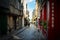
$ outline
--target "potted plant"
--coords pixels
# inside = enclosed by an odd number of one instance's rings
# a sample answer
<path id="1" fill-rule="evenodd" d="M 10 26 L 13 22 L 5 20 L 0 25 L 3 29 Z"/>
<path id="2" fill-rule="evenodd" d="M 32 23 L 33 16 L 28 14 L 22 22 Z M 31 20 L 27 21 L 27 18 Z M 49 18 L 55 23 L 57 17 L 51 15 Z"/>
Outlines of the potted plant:
<path id="1" fill-rule="evenodd" d="M 41 20 L 40 23 L 41 26 L 43 26 L 43 28 L 47 30 L 47 22 L 43 20 Z"/>

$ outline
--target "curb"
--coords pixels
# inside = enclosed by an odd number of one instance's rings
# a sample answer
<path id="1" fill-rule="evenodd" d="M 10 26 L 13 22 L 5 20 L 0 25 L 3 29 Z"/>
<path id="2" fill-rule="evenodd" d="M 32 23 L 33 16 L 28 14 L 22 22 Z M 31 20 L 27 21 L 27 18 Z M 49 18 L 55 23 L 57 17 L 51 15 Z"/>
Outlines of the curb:
<path id="1" fill-rule="evenodd" d="M 22 32 L 26 29 L 27 29 L 27 27 L 23 27 L 22 29 L 17 30 L 10 34 L 15 35 L 16 35 Z"/>
<path id="2" fill-rule="evenodd" d="M 6 39 L 7 40 L 13 38 L 13 36 L 18 34 L 22 32 L 29 27 L 23 27 L 22 29 L 16 30 L 7 35 L 3 37 L 0 37 L 0 40 L 5 40 Z"/>

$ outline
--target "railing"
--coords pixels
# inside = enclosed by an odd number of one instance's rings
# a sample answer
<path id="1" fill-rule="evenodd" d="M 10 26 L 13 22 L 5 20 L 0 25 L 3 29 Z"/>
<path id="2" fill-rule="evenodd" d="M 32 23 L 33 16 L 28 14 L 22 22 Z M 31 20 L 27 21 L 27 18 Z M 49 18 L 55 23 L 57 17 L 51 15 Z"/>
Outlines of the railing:
<path id="1" fill-rule="evenodd" d="M 10 12 L 14 14 L 21 15 L 23 15 L 23 10 L 18 10 L 20 9 L 15 8 L 12 6 L 10 6 Z"/>
<path id="2" fill-rule="evenodd" d="M 19 4 L 19 10 L 23 10 L 23 4 Z"/>
<path id="3" fill-rule="evenodd" d="M 9 7 L 11 13 L 19 15 L 21 15 L 22 17 L 23 13 L 23 4 L 19 2 L 22 0 L 17 1 L 19 0 L 17 0 L 13 1 L 15 0 L 10 0 L 10 5 L 9 3 L 10 7 L 9 5 L 10 9 Z"/>

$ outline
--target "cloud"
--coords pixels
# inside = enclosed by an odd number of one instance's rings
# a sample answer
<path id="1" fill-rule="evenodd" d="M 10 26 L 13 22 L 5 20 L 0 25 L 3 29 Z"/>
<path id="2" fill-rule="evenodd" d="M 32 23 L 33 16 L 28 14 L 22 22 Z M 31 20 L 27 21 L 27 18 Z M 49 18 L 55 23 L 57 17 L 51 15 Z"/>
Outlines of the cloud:
<path id="1" fill-rule="evenodd" d="M 26 0 L 26 2 L 28 4 L 28 8 L 27 9 L 29 11 L 29 19 L 31 20 L 32 19 L 32 15 L 33 13 L 32 13 L 34 8 L 34 3 L 35 3 L 34 0 Z M 31 5 L 33 5 L 31 6 Z M 30 3 L 31 3 L 31 4 Z M 32 3 L 33 3 L 33 4 Z M 33 7 L 32 6 L 33 6 Z"/>
<path id="2" fill-rule="evenodd" d="M 28 18 L 32 19 L 32 14 L 33 10 L 31 8 L 29 11 L 29 15 L 30 17 Z"/>
<path id="3" fill-rule="evenodd" d="M 30 0 L 31 3 L 33 0 Z"/>
<path id="4" fill-rule="evenodd" d="M 29 3 L 33 1 L 34 0 L 26 0 L 26 3 Z"/>

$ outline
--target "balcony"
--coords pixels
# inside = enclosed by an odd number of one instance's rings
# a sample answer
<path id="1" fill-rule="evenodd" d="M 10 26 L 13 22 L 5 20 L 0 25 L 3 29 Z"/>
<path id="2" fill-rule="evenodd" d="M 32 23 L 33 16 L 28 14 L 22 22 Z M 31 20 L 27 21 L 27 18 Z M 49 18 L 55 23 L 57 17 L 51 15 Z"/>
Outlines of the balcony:
<path id="1" fill-rule="evenodd" d="M 15 8 L 12 6 L 10 6 L 10 13 L 19 15 L 19 11 Z"/>
<path id="2" fill-rule="evenodd" d="M 19 10 L 23 10 L 23 4 L 19 4 Z"/>
<path id="3" fill-rule="evenodd" d="M 10 13 L 18 15 L 23 15 L 23 13 L 21 13 L 21 11 L 17 9 L 12 6 L 10 6 Z"/>
<path id="4" fill-rule="evenodd" d="M 23 16 L 23 4 L 21 2 L 19 5 L 20 16 Z"/>

